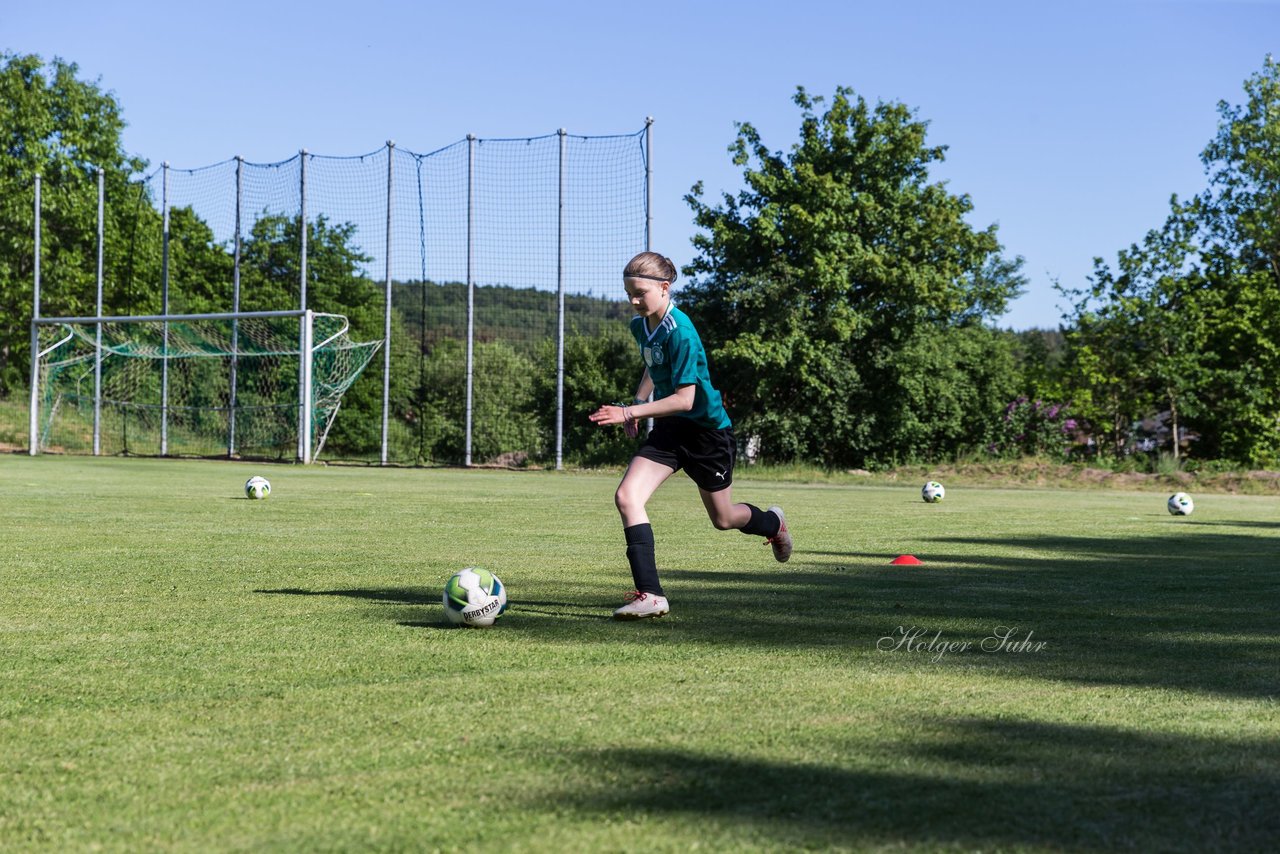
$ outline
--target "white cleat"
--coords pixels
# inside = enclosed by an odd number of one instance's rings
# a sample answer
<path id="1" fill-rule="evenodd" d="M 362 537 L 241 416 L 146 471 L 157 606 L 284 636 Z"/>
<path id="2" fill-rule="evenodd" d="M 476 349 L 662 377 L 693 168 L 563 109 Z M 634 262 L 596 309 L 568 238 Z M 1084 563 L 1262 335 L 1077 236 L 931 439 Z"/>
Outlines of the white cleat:
<path id="1" fill-rule="evenodd" d="M 774 557 L 779 562 L 785 562 L 789 560 L 793 549 L 793 542 L 781 507 L 775 505 L 768 508 L 768 511 L 776 514 L 780 521 L 780 526 L 777 534 L 771 538 L 766 538 L 766 542 L 772 546 Z"/>
<path id="2" fill-rule="evenodd" d="M 613 614 L 614 618 L 620 620 L 633 620 L 663 616 L 669 613 L 669 604 L 666 597 L 650 593 L 636 592 L 626 594 L 627 603 L 615 610 Z"/>

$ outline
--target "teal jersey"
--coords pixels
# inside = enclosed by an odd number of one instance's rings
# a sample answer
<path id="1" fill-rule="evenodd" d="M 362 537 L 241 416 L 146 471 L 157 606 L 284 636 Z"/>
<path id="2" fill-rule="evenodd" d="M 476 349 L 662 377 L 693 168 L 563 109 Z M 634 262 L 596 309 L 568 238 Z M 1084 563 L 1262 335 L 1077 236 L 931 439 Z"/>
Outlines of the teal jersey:
<path id="1" fill-rule="evenodd" d="M 678 386 L 695 385 L 695 399 L 693 408 L 689 412 L 678 415 L 713 430 L 731 427 L 731 421 L 722 404 L 721 395 L 711 383 L 705 350 L 691 319 L 672 304 L 657 329 L 649 333 L 644 317 L 636 316 L 630 321 L 630 329 L 641 349 L 642 356 L 654 386 L 655 400 L 673 395 Z"/>

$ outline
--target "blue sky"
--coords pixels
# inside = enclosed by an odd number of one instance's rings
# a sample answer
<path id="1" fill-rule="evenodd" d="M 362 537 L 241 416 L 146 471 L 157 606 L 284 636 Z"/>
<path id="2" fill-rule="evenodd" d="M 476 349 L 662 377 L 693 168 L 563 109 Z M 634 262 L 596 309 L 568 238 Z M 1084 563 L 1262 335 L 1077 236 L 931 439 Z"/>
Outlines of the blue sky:
<path id="1" fill-rule="evenodd" d="M 1096 255 L 1107 259 L 1164 221 L 1170 194 L 1191 195 L 1206 185 L 1199 153 L 1216 131 L 1218 101 L 1242 102 L 1244 80 L 1280 49 L 1280 0 L 1125 0 L 1070 2 L 776 2 L 484 2 L 223 2 L 212 4 L 63 0 L 53 12 L 47 4 L 11 3 L 0 14 L 0 50 L 64 57 L 117 96 L 128 124 L 123 143 L 130 153 L 179 168 L 201 167 L 239 154 L 258 163 L 288 159 L 301 148 L 329 156 L 365 153 L 392 139 L 410 151 L 429 152 L 465 137 L 536 137 L 562 128 L 583 135 L 629 133 L 654 116 L 654 247 L 682 265 L 693 259 L 691 214 L 682 197 L 700 180 L 711 197 L 739 189 L 741 173 L 726 154 L 739 120 L 752 122 L 772 150 L 787 150 L 796 139 L 800 113 L 790 99 L 797 85 L 829 97 L 842 84 L 870 100 L 903 101 L 931 124 L 929 142 L 950 148 L 934 177 L 974 199 L 973 225 L 996 223 L 1007 254 L 1023 256 L 1030 285 L 999 323 L 1010 328 L 1056 327 L 1062 312 L 1051 283 L 1082 284 Z"/>

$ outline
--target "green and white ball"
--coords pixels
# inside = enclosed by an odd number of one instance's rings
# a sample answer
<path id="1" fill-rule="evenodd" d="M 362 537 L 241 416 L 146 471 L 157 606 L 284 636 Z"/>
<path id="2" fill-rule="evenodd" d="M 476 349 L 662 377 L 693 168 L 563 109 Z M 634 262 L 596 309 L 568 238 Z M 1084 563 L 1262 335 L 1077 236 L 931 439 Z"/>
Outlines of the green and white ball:
<path id="1" fill-rule="evenodd" d="M 253 476 L 247 480 L 244 487 L 246 496 L 250 499 L 266 499 L 270 494 L 271 490 L 271 486 L 269 482 L 266 478 L 259 476 Z"/>
<path id="2" fill-rule="evenodd" d="M 472 627 L 490 627 L 507 609 L 507 595 L 506 588 L 497 576 L 490 571 L 478 568 L 468 567 L 454 574 L 445 585 L 442 600 L 446 617 L 451 624 Z"/>
<path id="3" fill-rule="evenodd" d="M 942 501 L 945 496 L 945 489 L 942 484 L 936 481 L 930 481 L 925 483 L 921 490 L 922 499 L 927 503 L 937 503 Z"/>
<path id="4" fill-rule="evenodd" d="M 1167 508 L 1169 513 L 1176 516 L 1190 516 L 1194 509 L 1194 503 L 1191 497 L 1185 492 L 1179 492 L 1171 495 L 1167 502 Z"/>

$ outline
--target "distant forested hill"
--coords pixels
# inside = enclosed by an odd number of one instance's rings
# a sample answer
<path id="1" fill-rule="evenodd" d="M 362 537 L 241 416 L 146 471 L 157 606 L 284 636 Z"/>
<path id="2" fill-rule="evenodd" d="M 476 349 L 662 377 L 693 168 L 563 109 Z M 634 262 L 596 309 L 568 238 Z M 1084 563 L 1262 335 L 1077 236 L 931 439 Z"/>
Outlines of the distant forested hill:
<path id="1" fill-rule="evenodd" d="M 551 291 L 505 286 L 476 286 L 474 298 L 476 343 L 503 341 L 528 355 L 539 342 L 555 337 L 557 325 L 557 294 Z M 443 339 L 465 339 L 467 319 L 467 286 L 463 283 L 408 282 L 395 284 L 393 291 L 393 306 L 401 314 L 408 335 L 421 339 L 428 347 Z M 565 336 L 597 334 L 622 331 L 633 313 L 624 300 L 565 294 Z"/>

